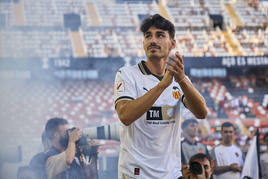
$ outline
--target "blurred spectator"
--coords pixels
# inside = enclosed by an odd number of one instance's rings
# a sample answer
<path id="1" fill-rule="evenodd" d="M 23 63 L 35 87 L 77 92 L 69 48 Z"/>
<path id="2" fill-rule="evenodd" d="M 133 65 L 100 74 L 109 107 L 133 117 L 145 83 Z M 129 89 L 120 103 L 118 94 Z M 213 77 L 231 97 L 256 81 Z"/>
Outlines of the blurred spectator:
<path id="1" fill-rule="evenodd" d="M 97 174 L 94 169 L 95 164 L 87 160 L 83 154 L 77 156 L 77 148 L 75 143 L 81 138 L 81 132 L 79 128 L 73 128 L 73 130 L 69 130 L 67 136 L 67 131 L 69 127 L 67 120 L 60 118 L 51 118 L 46 124 L 45 131 L 48 138 L 51 142 L 51 146 L 49 150 L 46 154 L 45 166 L 46 172 L 48 179 L 56 179 L 60 177 L 62 179 L 75 179 L 80 178 L 78 179 L 93 178 L 91 179 L 97 178 Z"/>
<path id="2" fill-rule="evenodd" d="M 212 174 L 214 169 L 215 163 L 215 159 L 213 162 L 208 155 L 201 153 L 197 153 L 190 158 L 189 165 L 183 167 L 183 175 L 185 179 L 211 179 L 213 178 Z M 201 165 L 198 165 L 199 164 Z"/>
<path id="3" fill-rule="evenodd" d="M 233 144 L 234 139 L 234 135 L 235 133 L 233 124 L 229 122 L 226 122 L 222 124 L 221 129 L 221 133 L 222 137 L 221 144 L 217 146 L 213 149 L 212 154 L 213 158 L 215 158 L 217 163 L 214 172 L 215 176 L 216 174 L 216 179 L 240 179 L 240 172 L 242 171 L 243 161 L 242 152 L 240 148 Z"/>
<path id="4" fill-rule="evenodd" d="M 185 137 L 181 144 L 181 155 L 182 163 L 183 165 L 187 165 L 189 162 L 190 158 L 194 155 L 198 153 L 203 153 L 207 155 L 209 155 L 207 148 L 204 144 L 199 143 L 196 139 L 197 135 L 198 137 L 199 126 L 198 121 L 195 119 L 187 119 L 189 120 L 185 120 L 182 125 L 183 133 L 184 137 Z"/>
<path id="5" fill-rule="evenodd" d="M 265 134 L 263 140 L 266 147 L 266 151 L 260 155 L 261 164 L 262 178 L 264 179 L 268 178 L 268 132 L 266 133 Z"/>

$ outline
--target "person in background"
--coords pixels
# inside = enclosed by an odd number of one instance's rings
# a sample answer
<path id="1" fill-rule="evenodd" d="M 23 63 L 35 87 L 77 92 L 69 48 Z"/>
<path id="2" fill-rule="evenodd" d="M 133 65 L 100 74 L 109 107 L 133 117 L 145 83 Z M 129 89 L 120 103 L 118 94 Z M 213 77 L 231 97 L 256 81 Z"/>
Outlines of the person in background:
<path id="1" fill-rule="evenodd" d="M 234 141 L 235 129 L 232 123 L 228 122 L 226 122 L 222 124 L 221 129 L 221 133 L 222 139 L 220 145 L 219 145 L 215 147 L 214 148 L 212 152 L 212 158 L 216 158 L 216 166 L 214 170 L 214 174 L 216 175 L 215 179 L 240 179 L 243 163 L 243 158 L 241 149 L 234 144 Z"/>
<path id="2" fill-rule="evenodd" d="M 216 161 L 211 161 L 210 157 L 207 155 L 203 153 L 197 153 L 191 157 L 187 166 L 186 164 L 183 169 L 183 175 L 185 179 L 212 179 L 213 177 L 212 175 Z M 196 166 L 199 164 L 199 167 Z"/>
<path id="3" fill-rule="evenodd" d="M 203 153 L 209 156 L 209 153 L 207 149 L 206 145 L 203 144 L 198 142 L 196 139 L 196 138 L 198 135 L 199 128 L 199 124 L 197 120 L 195 119 L 186 119 L 182 124 L 183 133 L 184 139 L 181 143 L 181 160 L 183 165 L 187 165 L 188 164 L 191 157 L 195 154 L 199 153 Z"/>
<path id="4" fill-rule="evenodd" d="M 260 155 L 261 166 L 262 178 L 263 179 L 264 179 L 268 178 L 268 132 L 266 133 L 265 133 L 263 138 L 263 142 L 266 147 L 266 148 L 265 152 Z"/>
<path id="5" fill-rule="evenodd" d="M 97 174 L 93 164 L 88 161 L 83 156 L 79 156 L 82 158 L 77 158 L 76 153 L 77 152 L 76 143 L 81 137 L 81 130 L 78 128 L 73 128 L 73 130 L 69 130 L 69 125 L 66 119 L 59 118 L 53 118 L 48 120 L 45 127 L 45 131 L 48 138 L 51 142 L 51 146 L 46 155 L 46 162 L 45 164 L 46 168 L 46 172 L 48 179 L 58 179 L 56 178 L 65 179 L 92 179 L 96 178 Z"/>

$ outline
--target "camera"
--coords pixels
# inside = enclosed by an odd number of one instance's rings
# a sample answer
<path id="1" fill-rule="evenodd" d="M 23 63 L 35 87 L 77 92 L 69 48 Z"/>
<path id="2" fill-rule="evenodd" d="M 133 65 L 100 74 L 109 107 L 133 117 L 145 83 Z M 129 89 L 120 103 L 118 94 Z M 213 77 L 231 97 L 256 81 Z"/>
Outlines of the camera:
<path id="1" fill-rule="evenodd" d="M 114 140 L 119 140 L 120 136 L 119 125 L 121 124 L 117 123 L 112 123 L 112 124 L 101 126 L 94 127 L 90 127 L 82 129 L 82 136 L 77 142 L 76 140 L 77 155 L 83 154 L 91 157 L 92 155 L 96 155 L 97 153 L 98 146 L 93 146 L 89 147 L 87 140 L 88 139 L 95 139 Z M 69 138 L 68 131 L 72 131 L 76 128 L 74 127 L 70 129 L 69 129 L 66 131 L 67 141 L 69 141 Z"/>
<path id="2" fill-rule="evenodd" d="M 191 173 L 195 175 L 199 175 L 202 174 L 203 170 L 202 172 L 202 167 L 200 163 L 198 162 L 193 162 L 191 163 L 190 164 L 190 169 L 189 169 Z"/>
<path id="3" fill-rule="evenodd" d="M 84 155 L 88 155 L 91 156 L 93 151 L 92 152 L 91 147 L 88 146 L 88 143 L 86 137 L 82 136 L 79 140 L 77 140 L 75 144 L 76 144 L 77 154 L 78 155 L 80 155 L 82 152 Z M 75 130 L 75 127 L 71 128 L 67 130 L 66 131 L 66 140 L 69 141 L 69 131 L 71 131 Z"/>
<path id="4" fill-rule="evenodd" d="M 92 127 L 82 129 L 82 136 L 87 137 L 85 138 L 96 139 L 115 140 L 120 140 L 120 129 L 119 131 L 120 123 L 118 122 L 114 123 L 113 123 L 106 125 L 102 126 Z"/>

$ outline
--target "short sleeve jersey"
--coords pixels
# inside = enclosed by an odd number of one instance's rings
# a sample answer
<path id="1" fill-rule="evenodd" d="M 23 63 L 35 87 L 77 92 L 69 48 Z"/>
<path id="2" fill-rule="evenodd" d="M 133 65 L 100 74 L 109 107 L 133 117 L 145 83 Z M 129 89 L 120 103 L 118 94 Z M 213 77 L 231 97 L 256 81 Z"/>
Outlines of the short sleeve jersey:
<path id="1" fill-rule="evenodd" d="M 127 126 L 120 122 L 120 151 L 118 169 L 119 175 L 119 179 L 123 178 L 136 178 L 149 179 L 153 178 L 170 179 L 177 179 L 181 174 L 180 169 L 181 169 L 180 138 L 180 118 L 174 116 L 180 116 L 179 107 L 183 94 L 178 83 L 177 84 L 174 80 L 171 85 L 165 89 L 150 109 L 146 112 L 138 119 L 128 126 Z M 144 60 L 137 65 L 129 67 L 123 67 L 117 72 L 114 86 L 115 96 L 115 105 L 122 100 L 133 100 L 145 95 L 148 91 L 154 87 L 160 82 L 161 78 L 152 74 L 146 66 Z"/>
<path id="2" fill-rule="evenodd" d="M 229 165 L 233 163 L 237 163 L 241 168 L 243 165 L 243 159 L 242 152 L 239 147 L 238 147 L 235 145 L 228 146 L 220 145 L 215 147 L 212 153 L 213 158 L 216 158 L 217 164 L 217 166 L 224 166 Z M 222 174 L 216 175 L 216 179 L 240 179 L 240 173 L 238 172 L 227 172 Z"/>

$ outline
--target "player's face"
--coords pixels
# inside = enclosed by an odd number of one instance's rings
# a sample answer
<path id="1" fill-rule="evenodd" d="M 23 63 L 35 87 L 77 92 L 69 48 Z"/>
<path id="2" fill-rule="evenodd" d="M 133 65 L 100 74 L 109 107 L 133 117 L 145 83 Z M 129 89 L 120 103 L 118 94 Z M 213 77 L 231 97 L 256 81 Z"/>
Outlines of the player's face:
<path id="1" fill-rule="evenodd" d="M 174 48 L 176 43 L 174 39 L 171 39 L 169 34 L 168 31 L 156 28 L 157 27 L 150 27 L 147 32 L 144 33 L 144 38 L 143 45 L 147 58 L 152 59 L 156 59 L 167 58 L 169 55 L 170 51 Z"/>
<path id="2" fill-rule="evenodd" d="M 223 127 L 222 132 L 221 130 L 222 139 L 224 143 L 225 144 L 229 145 L 233 143 L 232 142 L 234 137 L 234 129 L 231 125 L 230 127 Z"/>
<path id="3" fill-rule="evenodd" d="M 186 132 L 189 136 L 194 137 L 196 137 L 198 134 L 198 124 L 196 123 L 190 123 L 186 128 Z"/>

